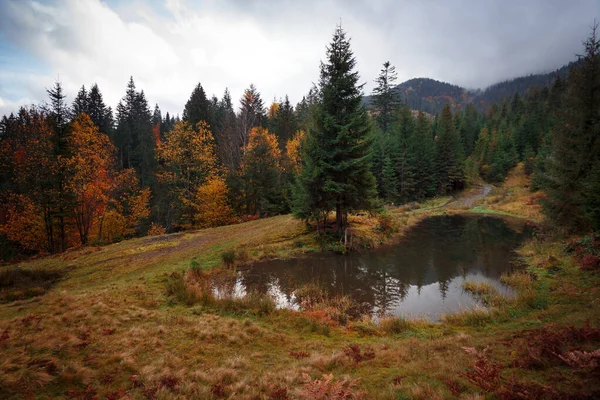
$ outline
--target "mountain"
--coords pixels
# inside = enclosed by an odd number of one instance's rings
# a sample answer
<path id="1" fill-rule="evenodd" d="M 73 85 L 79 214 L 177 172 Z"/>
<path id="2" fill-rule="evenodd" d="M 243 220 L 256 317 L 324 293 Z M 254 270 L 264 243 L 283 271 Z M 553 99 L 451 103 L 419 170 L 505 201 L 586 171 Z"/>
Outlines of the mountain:
<path id="1" fill-rule="evenodd" d="M 411 109 L 418 110 L 431 114 L 435 114 L 441 111 L 445 104 L 450 103 L 453 109 L 464 108 L 467 104 L 472 103 L 481 111 L 485 111 L 490 105 L 511 97 L 517 92 L 521 95 L 525 95 L 528 90 L 533 87 L 549 87 L 557 76 L 566 77 L 569 70 L 576 62 L 572 62 L 553 72 L 540 74 L 533 74 L 504 81 L 492 85 L 483 90 L 469 90 L 462 87 L 428 78 L 413 78 L 398 85 L 394 88 L 398 91 L 401 100 L 408 103 Z M 372 96 L 365 96 L 364 101 L 368 108 L 371 104 Z"/>

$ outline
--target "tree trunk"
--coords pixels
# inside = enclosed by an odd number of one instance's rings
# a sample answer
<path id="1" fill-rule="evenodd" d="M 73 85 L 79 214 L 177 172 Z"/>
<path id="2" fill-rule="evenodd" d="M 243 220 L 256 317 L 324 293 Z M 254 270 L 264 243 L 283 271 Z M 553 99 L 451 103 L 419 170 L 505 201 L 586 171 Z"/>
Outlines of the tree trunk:
<path id="1" fill-rule="evenodd" d="M 340 234 L 342 230 L 343 222 L 343 216 L 342 209 L 341 200 L 337 199 L 339 200 L 336 203 L 336 230 L 338 234 Z"/>

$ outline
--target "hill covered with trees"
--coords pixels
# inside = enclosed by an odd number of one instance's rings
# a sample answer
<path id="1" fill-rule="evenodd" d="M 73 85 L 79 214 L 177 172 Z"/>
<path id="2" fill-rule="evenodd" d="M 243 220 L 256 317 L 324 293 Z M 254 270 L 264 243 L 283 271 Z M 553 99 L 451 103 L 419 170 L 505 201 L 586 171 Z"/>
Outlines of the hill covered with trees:
<path id="1" fill-rule="evenodd" d="M 469 104 L 473 104 L 479 111 L 484 112 L 493 104 L 511 98 L 518 92 L 523 97 L 530 88 L 550 87 L 557 77 L 566 78 L 569 70 L 577 62 L 573 62 L 553 72 L 533 74 L 496 83 L 484 89 L 467 89 L 459 86 L 429 78 L 415 78 L 398 84 L 394 88 L 398 95 L 398 100 L 408 104 L 410 109 L 420 111 L 433 115 L 440 113 L 446 104 L 449 104 L 452 110 L 463 109 Z M 373 96 L 365 96 L 365 103 L 369 108 L 373 103 Z"/>

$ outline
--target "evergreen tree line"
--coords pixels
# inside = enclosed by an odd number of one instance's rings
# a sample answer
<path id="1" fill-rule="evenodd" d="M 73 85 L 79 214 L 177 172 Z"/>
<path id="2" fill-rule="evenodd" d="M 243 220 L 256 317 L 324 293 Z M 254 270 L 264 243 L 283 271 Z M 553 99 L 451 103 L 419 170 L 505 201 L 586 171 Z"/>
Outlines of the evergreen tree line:
<path id="1" fill-rule="evenodd" d="M 163 115 L 157 104 L 152 111 L 143 91 L 138 90 L 132 77 L 115 112 L 105 104 L 99 87 L 82 88 L 69 106 L 59 82 L 48 91 L 49 101 L 40 107 L 24 107 L 0 121 L 0 235 L 4 246 L 19 252 L 57 252 L 92 241 L 106 243 L 129 236 L 219 225 L 292 211 L 297 217 L 315 222 L 319 232 L 327 229 L 329 215 L 333 216 L 337 233 L 346 229 L 348 213 L 376 209 L 384 203 L 399 204 L 454 192 L 479 181 L 502 182 L 509 170 L 522 160 L 533 177 L 533 189 L 544 189 L 549 195 L 544 210 L 561 225 L 581 229 L 598 228 L 600 174 L 598 124 L 600 110 L 598 44 L 595 33 L 585 42 L 585 55 L 571 69 L 566 80 L 558 76 L 551 87 L 536 88 L 491 106 L 484 114 L 471 104 L 454 112 L 448 103 L 437 116 L 413 111 L 394 91 L 396 72 L 389 62 L 384 63 L 368 111 L 363 104 L 363 90 L 347 34 L 338 26 L 321 64 L 320 80 L 295 107 L 286 97 L 266 107 L 254 84 L 244 91 L 236 110 L 227 88 L 221 98 L 207 96 L 201 84 L 194 88 L 181 116 Z"/>

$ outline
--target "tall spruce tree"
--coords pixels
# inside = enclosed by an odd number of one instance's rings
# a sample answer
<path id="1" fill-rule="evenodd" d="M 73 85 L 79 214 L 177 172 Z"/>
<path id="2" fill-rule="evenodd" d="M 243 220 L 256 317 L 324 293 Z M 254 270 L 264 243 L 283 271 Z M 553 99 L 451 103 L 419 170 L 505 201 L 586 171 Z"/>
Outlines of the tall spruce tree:
<path id="1" fill-rule="evenodd" d="M 369 138 L 370 125 L 368 115 L 362 104 L 362 85 L 358 84 L 359 76 L 355 69 L 356 61 L 350 47 L 350 42 L 340 25 L 334 32 L 332 41 L 326 50 L 326 61 L 321 63 L 319 87 L 321 102 L 315 108 L 313 120 L 309 127 L 305 158 L 300 184 L 312 186 L 298 191 L 302 197 L 308 195 L 313 198 L 304 200 L 314 206 L 310 213 L 330 211 L 332 206 L 336 212 L 336 230 L 340 234 L 347 224 L 347 214 L 352 211 L 372 208 L 376 197 L 375 180 L 370 170 L 369 156 L 371 142 Z"/>
<path id="2" fill-rule="evenodd" d="M 198 83 L 189 98 L 185 105 L 182 119 L 195 129 L 197 126 L 198 122 L 203 121 L 209 124 L 213 123 L 210 117 L 210 103 L 202 86 L 200 83 Z"/>
<path id="3" fill-rule="evenodd" d="M 447 194 L 462 187 L 464 183 L 464 157 L 463 148 L 458 133 L 455 128 L 453 117 L 451 112 L 450 105 L 446 104 L 439 119 L 437 128 L 438 136 L 436 142 L 436 167 L 437 183 L 438 189 L 441 194 Z"/>
<path id="4" fill-rule="evenodd" d="M 395 89 L 394 84 L 397 78 L 397 73 L 395 72 L 395 68 L 389 61 L 385 61 L 378 77 L 375 81 L 377 85 L 373 90 L 373 103 L 376 114 L 376 119 L 381 129 L 384 134 L 389 134 L 390 129 L 393 122 L 393 118 L 395 114 L 395 110 L 400 102 L 398 93 Z"/>
<path id="5" fill-rule="evenodd" d="M 553 132 L 552 152 L 548 160 L 547 173 L 549 177 L 546 190 L 549 196 L 544 208 L 547 215 L 560 226 L 582 231 L 592 228 L 600 229 L 600 184 L 598 184 L 600 168 L 600 41 L 597 35 L 597 23 L 592 29 L 591 34 L 584 43 L 585 53 L 581 58 L 581 62 L 570 71 L 568 79 L 565 107 Z"/>

